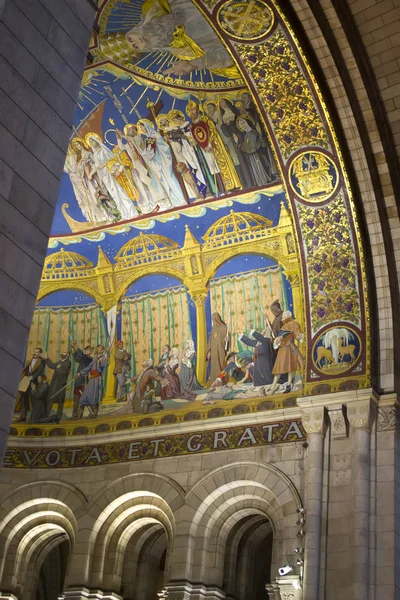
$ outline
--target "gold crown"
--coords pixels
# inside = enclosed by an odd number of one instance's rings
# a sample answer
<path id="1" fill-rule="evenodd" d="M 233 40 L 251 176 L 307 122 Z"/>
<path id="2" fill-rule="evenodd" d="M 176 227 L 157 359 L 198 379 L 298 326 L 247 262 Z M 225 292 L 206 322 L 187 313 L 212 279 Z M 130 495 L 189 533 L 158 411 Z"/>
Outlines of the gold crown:
<path id="1" fill-rule="evenodd" d="M 186 111 L 187 115 L 189 115 L 189 111 L 193 108 L 197 108 L 200 112 L 201 109 L 199 104 L 192 100 L 189 100 L 186 107 Z"/>

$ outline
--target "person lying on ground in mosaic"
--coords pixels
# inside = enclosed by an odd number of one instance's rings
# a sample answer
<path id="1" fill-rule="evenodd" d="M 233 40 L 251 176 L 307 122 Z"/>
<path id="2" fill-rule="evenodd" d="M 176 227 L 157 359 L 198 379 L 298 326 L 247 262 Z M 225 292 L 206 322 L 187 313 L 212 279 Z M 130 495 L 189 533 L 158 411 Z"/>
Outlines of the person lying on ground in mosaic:
<path id="1" fill-rule="evenodd" d="M 253 362 L 252 361 L 252 353 L 245 350 L 241 352 L 231 352 L 227 357 L 227 364 L 225 371 L 229 376 L 237 382 L 244 383 L 247 381 L 252 381 Z"/>
<path id="2" fill-rule="evenodd" d="M 242 393 L 242 389 L 235 389 L 233 383 L 229 383 L 229 377 L 227 373 L 223 370 L 218 376 L 210 387 L 207 394 L 203 400 L 203 404 L 214 404 L 218 400 L 230 400 L 235 398 L 238 394 Z"/>

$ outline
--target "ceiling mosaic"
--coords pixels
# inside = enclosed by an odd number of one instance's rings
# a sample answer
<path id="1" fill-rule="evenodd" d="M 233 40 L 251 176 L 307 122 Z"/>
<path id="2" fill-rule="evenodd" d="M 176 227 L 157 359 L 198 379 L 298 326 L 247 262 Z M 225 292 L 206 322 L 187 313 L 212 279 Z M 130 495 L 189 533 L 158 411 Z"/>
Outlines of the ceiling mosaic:
<path id="1" fill-rule="evenodd" d="M 102 0 L 81 86 L 60 192 L 29 341 L 26 367 L 22 374 L 12 433 L 24 436 L 83 435 L 233 415 L 296 405 L 296 397 L 369 386 L 369 354 L 368 311 L 362 251 L 350 190 L 334 130 L 316 82 L 292 31 L 275 1 L 203 0 Z"/>

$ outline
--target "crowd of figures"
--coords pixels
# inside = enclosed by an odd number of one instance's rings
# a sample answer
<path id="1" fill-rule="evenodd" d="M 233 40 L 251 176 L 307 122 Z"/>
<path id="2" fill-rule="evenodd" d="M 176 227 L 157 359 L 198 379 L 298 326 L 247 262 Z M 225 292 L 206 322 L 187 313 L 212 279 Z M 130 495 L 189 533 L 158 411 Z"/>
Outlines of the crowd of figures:
<path id="1" fill-rule="evenodd" d="M 77 372 L 73 379 L 74 387 L 74 400 L 73 411 L 71 419 L 76 420 L 82 418 L 86 407 L 88 408 L 89 417 L 94 418 L 98 415 L 99 407 L 104 394 L 104 373 L 109 363 L 109 350 L 100 344 L 94 349 L 88 345 L 83 350 L 79 348 L 76 343 L 72 342 L 71 351 L 61 353 L 58 361 L 52 361 L 39 347 L 35 348 L 32 357 L 25 366 L 22 372 L 15 411 L 19 414 L 18 422 L 41 423 L 58 423 L 63 415 L 67 387 L 71 384 L 70 374 L 72 365 L 71 358 L 78 363 Z M 49 385 L 45 373 L 46 367 L 54 371 Z M 57 405 L 56 412 L 52 411 L 53 405 Z"/>
<path id="2" fill-rule="evenodd" d="M 302 333 L 299 324 L 290 311 L 282 311 L 279 301 L 275 301 L 270 308 L 274 318 L 271 323 L 266 315 L 266 328 L 257 332 L 249 321 L 249 333 L 239 332 L 238 340 L 249 349 L 238 352 L 231 352 L 232 335 L 219 313 L 212 314 L 212 327 L 207 344 L 208 382 L 203 388 L 196 377 L 196 352 L 193 340 L 187 340 L 182 351 L 176 346 L 165 345 L 157 362 L 150 358 L 145 360 L 138 375 L 131 377 L 131 353 L 126 350 L 121 340 L 115 341 L 113 374 L 116 387 L 116 401 L 124 404 L 110 415 L 147 414 L 175 406 L 167 401 L 192 402 L 199 398 L 205 404 L 213 404 L 218 400 L 229 400 L 251 389 L 262 395 L 271 395 L 279 391 L 286 393 L 294 390 L 295 374 L 303 369 L 303 358 L 296 342 L 302 341 Z M 62 418 L 67 387 L 73 381 L 74 402 L 71 420 L 82 419 L 87 406 L 89 418 L 96 418 L 104 395 L 104 375 L 110 361 L 110 349 L 98 344 L 94 351 L 90 345 L 81 350 L 73 341 L 70 352 L 61 354 L 59 360 L 55 362 L 45 355 L 40 348 L 36 348 L 22 373 L 16 410 L 19 414 L 19 421 L 25 421 L 29 418 L 29 423 L 48 423 L 57 422 Z M 70 375 L 72 360 L 77 363 L 77 373 L 71 380 Z M 46 367 L 54 371 L 49 385 L 45 373 Z M 52 411 L 53 405 L 57 405 L 56 411 Z"/>
<path id="3" fill-rule="evenodd" d="M 134 124 L 127 124 L 123 131 L 116 129 L 116 144 L 111 150 L 97 134 L 89 133 L 85 138 L 75 137 L 70 143 L 64 170 L 68 174 L 79 206 L 86 220 L 93 223 L 115 222 L 132 219 L 142 214 L 148 214 L 235 192 L 261 187 L 275 180 L 277 176 L 274 160 L 254 104 L 249 93 L 245 92 L 235 101 L 221 97 L 218 101 L 208 101 L 201 105 L 190 99 L 186 106 L 186 115 L 178 109 L 172 109 L 168 113 L 155 115 L 153 110 L 153 119 L 140 119 Z"/>

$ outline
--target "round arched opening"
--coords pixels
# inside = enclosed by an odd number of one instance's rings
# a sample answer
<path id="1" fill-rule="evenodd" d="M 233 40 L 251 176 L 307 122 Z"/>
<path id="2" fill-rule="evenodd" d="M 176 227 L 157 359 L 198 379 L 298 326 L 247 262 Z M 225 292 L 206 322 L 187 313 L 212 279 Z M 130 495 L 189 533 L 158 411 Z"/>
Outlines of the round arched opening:
<path id="1" fill-rule="evenodd" d="M 154 523 L 142 527 L 137 533 L 137 535 L 133 535 L 127 546 L 124 558 L 121 593 L 125 600 L 153 600 L 163 588 L 166 582 L 166 572 L 168 548 L 168 542 L 165 530 L 160 524 Z"/>
<path id="2" fill-rule="evenodd" d="M 265 600 L 266 594 L 265 587 L 270 581 L 273 541 L 272 525 L 264 515 L 255 514 L 243 517 L 232 528 L 226 540 L 225 551 L 223 585 L 227 597 L 237 600 Z"/>
<path id="3" fill-rule="evenodd" d="M 60 597 L 63 593 L 69 554 L 69 542 L 61 537 L 59 542 L 49 550 L 45 548 L 43 553 L 42 562 L 37 577 L 36 588 L 31 596 L 32 600 L 55 600 Z"/>

